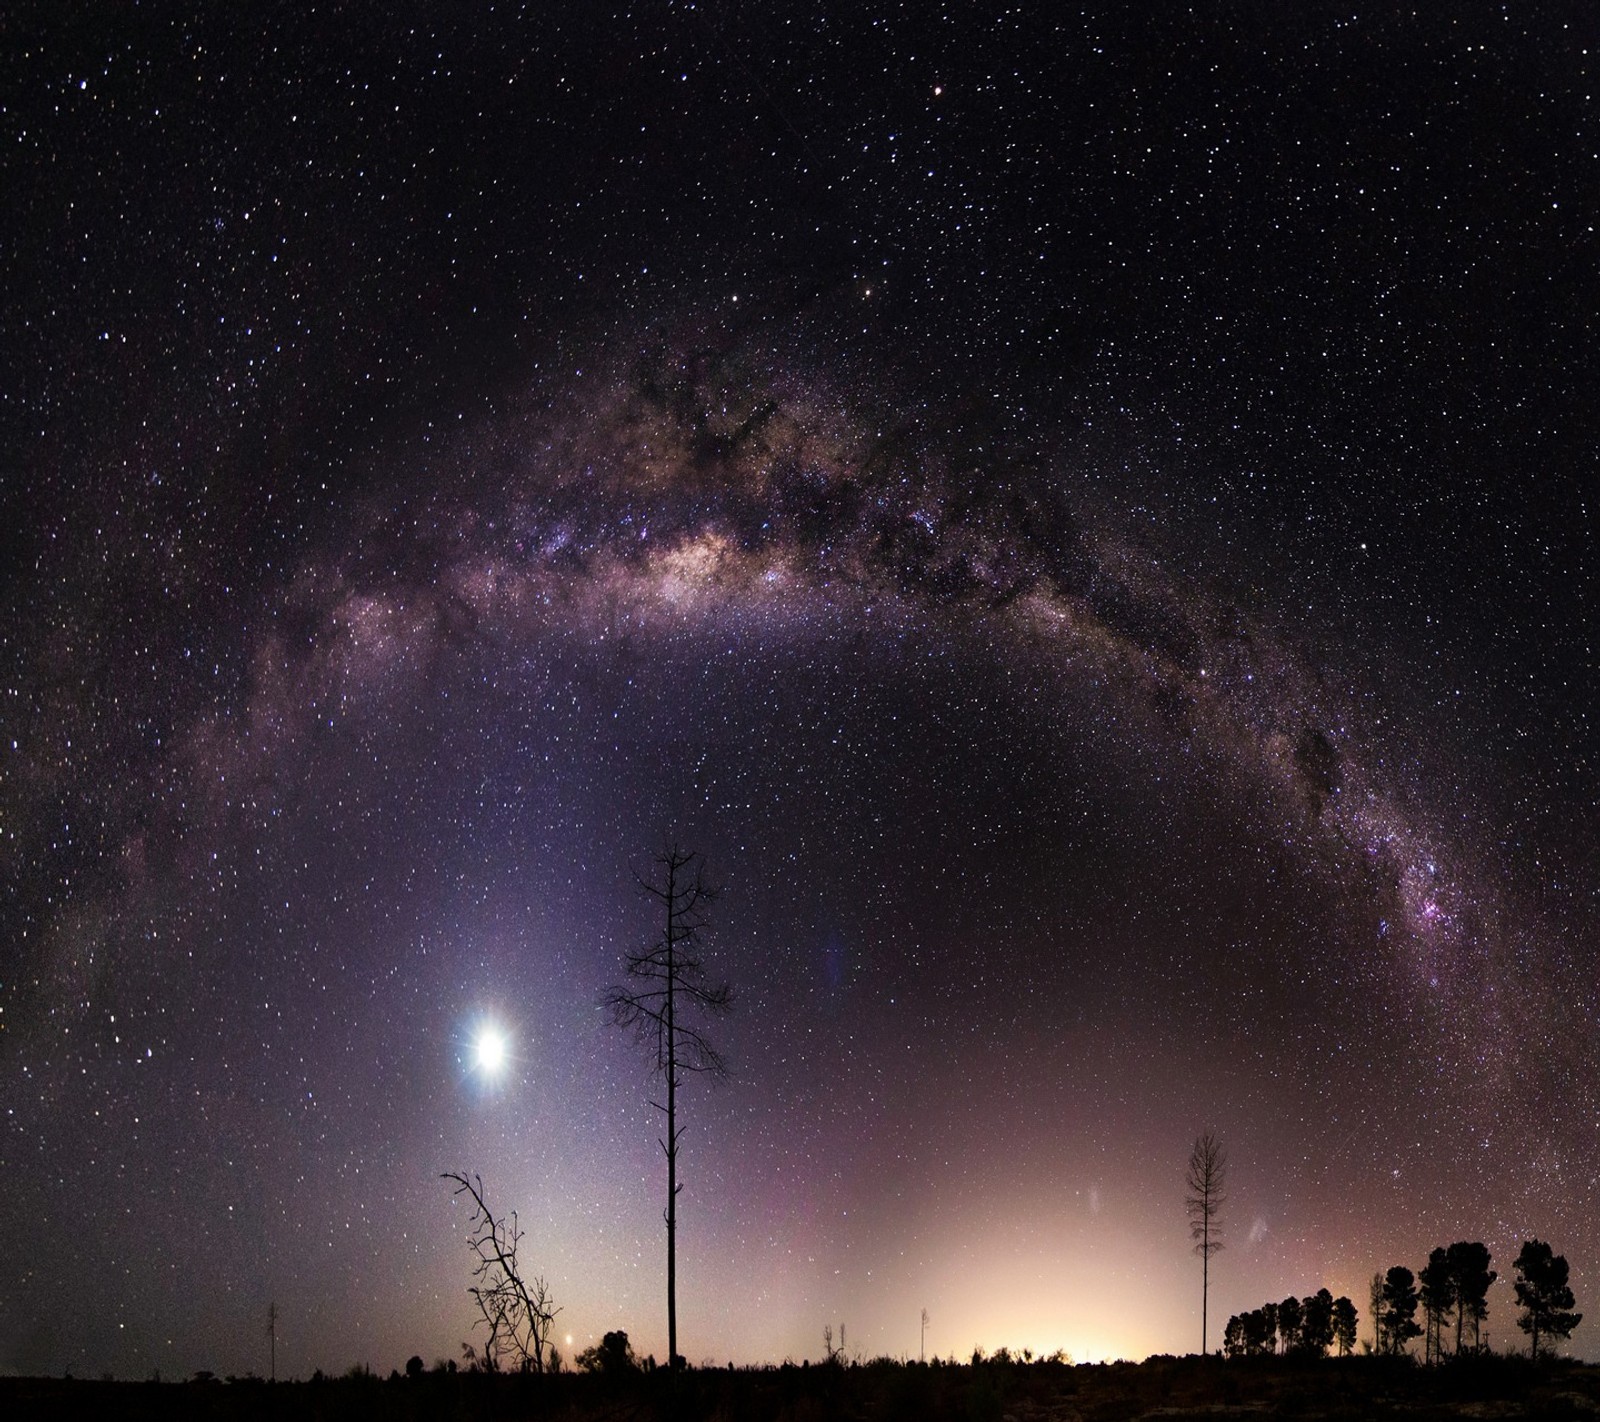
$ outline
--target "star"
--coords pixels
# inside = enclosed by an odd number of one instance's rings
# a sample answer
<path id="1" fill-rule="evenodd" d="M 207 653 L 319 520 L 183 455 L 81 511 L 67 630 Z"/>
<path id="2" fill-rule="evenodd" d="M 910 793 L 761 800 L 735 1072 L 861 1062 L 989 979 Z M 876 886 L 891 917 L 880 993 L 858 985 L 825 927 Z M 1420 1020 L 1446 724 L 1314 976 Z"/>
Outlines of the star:
<path id="1" fill-rule="evenodd" d="M 508 1060 L 508 1044 L 503 1032 L 493 1025 L 485 1025 L 478 1030 L 473 1047 L 473 1061 L 478 1071 L 488 1078 L 498 1077 L 506 1067 Z"/>

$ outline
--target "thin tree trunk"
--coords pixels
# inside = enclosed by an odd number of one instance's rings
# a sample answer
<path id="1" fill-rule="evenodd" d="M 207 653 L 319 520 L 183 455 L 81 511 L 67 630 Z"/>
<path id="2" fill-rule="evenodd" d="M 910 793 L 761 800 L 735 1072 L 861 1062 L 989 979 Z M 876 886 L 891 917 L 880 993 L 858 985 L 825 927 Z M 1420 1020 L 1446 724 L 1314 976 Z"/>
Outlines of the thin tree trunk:
<path id="1" fill-rule="evenodd" d="M 668 1120 L 667 1147 L 669 1186 L 667 1213 L 668 1256 L 667 1271 L 669 1345 L 669 1369 L 677 1369 L 677 1358 L 675 1238 L 677 1185 L 676 1174 L 677 1139 L 675 1116 L 676 1078 L 675 995 L 675 964 L 674 959 L 676 931 L 674 908 L 676 901 L 676 871 L 669 873 L 668 918 L 666 937 L 667 961 L 666 992 L 666 1039 L 669 1045 L 667 1067 Z"/>
<path id="2" fill-rule="evenodd" d="M 709 1041 L 693 1024 L 680 1027 L 676 1019 L 680 995 L 687 1013 L 696 1008 L 719 1013 L 729 1009 L 734 998 L 727 984 L 710 985 L 703 982 L 703 964 L 695 951 L 706 908 L 718 892 L 702 880 L 698 856 L 669 843 L 655 861 L 661 873 L 655 881 L 640 876 L 640 887 L 660 904 L 665 918 L 663 933 L 648 948 L 627 955 L 627 973 L 633 985 L 612 987 L 603 999 L 616 1025 L 633 1029 L 640 1041 L 654 1048 L 654 1074 L 666 1078 L 666 1101 L 651 1094 L 652 1105 L 666 1115 L 665 1130 L 659 1141 L 667 1162 L 668 1196 L 663 1215 L 667 1237 L 668 1371 L 681 1362 L 677 1333 L 676 1285 L 677 1197 L 683 1188 L 677 1169 L 681 1134 L 677 1122 L 677 1096 L 682 1072 L 725 1075 L 725 1063 Z"/>

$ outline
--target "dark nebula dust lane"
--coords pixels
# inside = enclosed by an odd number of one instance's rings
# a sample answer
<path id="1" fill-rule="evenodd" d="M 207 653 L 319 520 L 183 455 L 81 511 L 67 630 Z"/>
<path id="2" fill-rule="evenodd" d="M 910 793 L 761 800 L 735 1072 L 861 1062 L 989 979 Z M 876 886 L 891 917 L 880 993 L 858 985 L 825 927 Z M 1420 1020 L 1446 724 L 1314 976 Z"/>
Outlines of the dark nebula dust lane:
<path id="1" fill-rule="evenodd" d="M 602 16 L 376 17 L 25 14 L 5 36 L 3 245 L 4 630 L 0 632 L 0 1369 L 136 1376 L 255 1371 L 269 1303 L 286 1373 L 457 1355 L 471 1328 L 464 1218 L 439 1172 L 478 1171 L 554 1290 L 567 1357 L 614 1327 L 664 1357 L 662 1173 L 644 1066 L 597 1005 L 653 924 L 633 877 L 667 839 L 700 850 L 721 885 L 707 950 L 739 1002 L 719 1031 L 733 1076 L 687 1093 L 679 1328 L 692 1361 L 803 1359 L 840 1320 L 863 1355 L 912 1353 L 923 1307 L 940 1355 L 1005 1344 L 1098 1359 L 1196 1347 L 1199 1282 L 1182 1212 L 1182 1166 L 1195 1135 L 1214 1127 L 1234 1162 L 1210 1317 L 1325 1285 L 1364 1304 L 1371 1273 L 1458 1238 L 1486 1240 L 1502 1270 L 1533 1234 L 1567 1253 L 1582 1308 L 1597 1262 L 1596 886 L 1590 321 L 1595 304 L 1589 51 L 1558 19 L 1235 15 L 917 18 L 663 4 Z M 504 1034 L 505 1071 L 474 1067 L 476 1034 Z M 1489 1295 L 1495 1341 L 1516 1334 L 1505 1284 Z"/>

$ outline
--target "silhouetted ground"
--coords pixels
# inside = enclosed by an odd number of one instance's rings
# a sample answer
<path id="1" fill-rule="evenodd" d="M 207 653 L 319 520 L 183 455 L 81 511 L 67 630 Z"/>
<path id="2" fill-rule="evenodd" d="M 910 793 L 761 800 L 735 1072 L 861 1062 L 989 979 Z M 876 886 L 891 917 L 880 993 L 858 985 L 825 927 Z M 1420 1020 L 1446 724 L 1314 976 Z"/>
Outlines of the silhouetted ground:
<path id="1" fill-rule="evenodd" d="M 1138 1419 L 1257 1422 L 1261 1419 L 1404 1419 L 1408 1422 L 1600 1418 L 1600 1369 L 1571 1362 L 1532 1367 L 1524 1358 L 1477 1358 L 1430 1369 L 1386 1358 L 1224 1360 L 1154 1358 L 1141 1364 L 1083 1365 L 994 1361 L 970 1365 L 920 1365 L 881 1361 L 855 1365 L 726 1370 L 700 1369 L 681 1375 L 511 1377 L 437 1371 L 413 1378 L 364 1376 L 275 1384 L 255 1380 L 178 1383 L 0 1378 L 0 1417 L 35 1419 L 159 1419 L 163 1422 L 366 1422 L 498 1422 L 503 1419 L 550 1419 L 554 1422 L 828 1422 L 833 1419 L 885 1422 L 1122 1422 Z"/>

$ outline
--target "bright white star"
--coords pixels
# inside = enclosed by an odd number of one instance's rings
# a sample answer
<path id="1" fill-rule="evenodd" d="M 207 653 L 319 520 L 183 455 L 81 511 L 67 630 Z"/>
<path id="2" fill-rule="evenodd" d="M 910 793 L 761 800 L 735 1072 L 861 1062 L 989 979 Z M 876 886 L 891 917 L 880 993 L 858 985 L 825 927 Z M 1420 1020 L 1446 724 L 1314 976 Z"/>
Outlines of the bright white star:
<path id="1" fill-rule="evenodd" d="M 497 1075 L 503 1068 L 507 1058 L 507 1045 L 503 1034 L 495 1027 L 485 1027 L 480 1030 L 475 1043 L 474 1057 L 477 1068 L 488 1075 Z"/>

